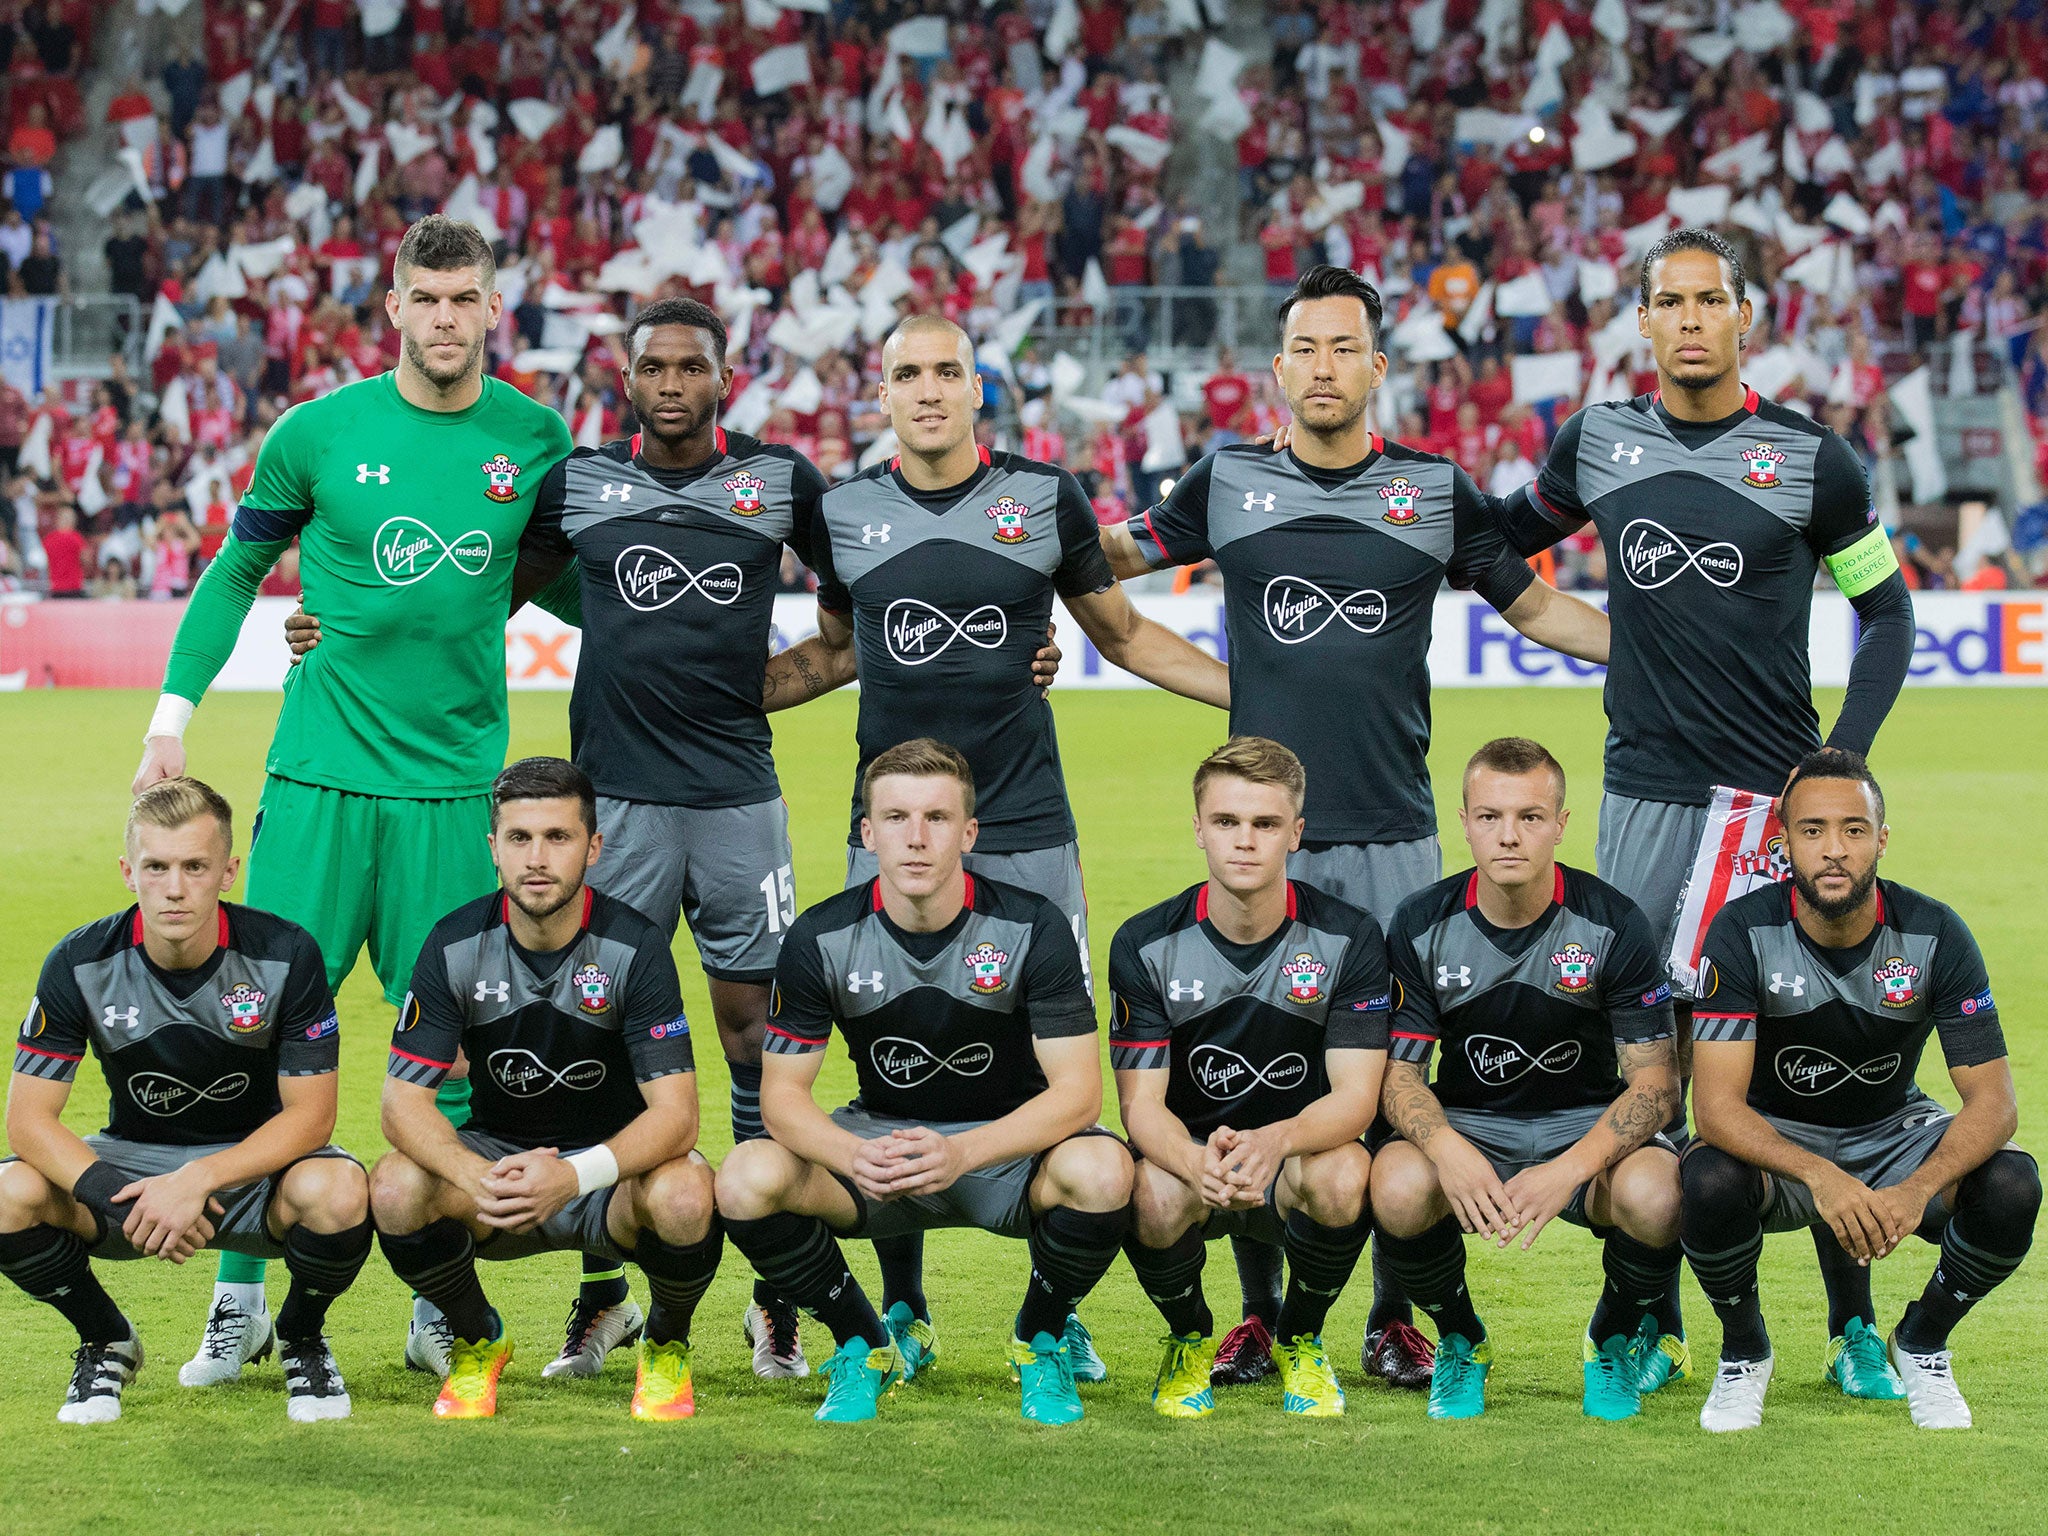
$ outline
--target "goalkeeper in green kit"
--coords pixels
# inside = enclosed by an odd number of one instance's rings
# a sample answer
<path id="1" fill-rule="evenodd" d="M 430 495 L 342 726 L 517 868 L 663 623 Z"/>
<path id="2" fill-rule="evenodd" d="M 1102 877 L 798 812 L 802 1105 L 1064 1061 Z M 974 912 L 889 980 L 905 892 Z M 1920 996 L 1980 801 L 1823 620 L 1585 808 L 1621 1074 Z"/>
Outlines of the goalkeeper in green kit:
<path id="1" fill-rule="evenodd" d="M 302 924 L 316 937 L 336 991 L 366 944 L 388 1002 L 402 1004 L 424 938 L 440 917 L 499 886 L 488 846 L 488 787 L 504 763 L 509 733 L 503 635 L 513 593 L 517 547 L 544 476 L 572 447 L 560 415 L 483 373 L 484 342 L 502 314 L 492 249 L 473 226 L 435 214 L 411 226 L 399 248 L 386 309 L 404 344 L 398 368 L 290 409 L 268 433 L 229 537 L 197 587 L 179 628 L 134 789 L 186 771 L 182 734 L 194 708 L 229 656 L 263 578 L 295 535 L 300 539 L 302 587 L 323 621 L 324 643 L 288 676 L 249 854 L 247 902 Z M 187 1387 L 227 1382 L 273 1347 L 261 1260 L 224 1253 L 202 1346 L 179 1374 Z M 572 1313 L 596 1358 L 638 1332 L 621 1269 L 587 1259 L 584 1291 Z M 406 1363 L 446 1374 L 448 1331 L 437 1310 L 416 1300 Z M 467 1078 L 443 1084 L 440 1107 L 458 1125 L 468 1116 Z"/>

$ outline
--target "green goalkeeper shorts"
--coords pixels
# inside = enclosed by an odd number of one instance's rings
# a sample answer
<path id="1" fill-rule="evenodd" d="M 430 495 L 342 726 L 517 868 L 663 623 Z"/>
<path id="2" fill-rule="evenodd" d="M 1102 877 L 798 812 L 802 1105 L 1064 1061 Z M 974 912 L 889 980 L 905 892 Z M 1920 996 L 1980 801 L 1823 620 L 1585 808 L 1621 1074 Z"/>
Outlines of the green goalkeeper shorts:
<path id="1" fill-rule="evenodd" d="M 265 783 L 250 845 L 246 898 L 249 905 L 276 913 L 308 929 L 320 945 L 331 987 L 339 990 L 366 942 L 386 999 L 395 1006 L 403 1003 L 418 955 L 432 926 L 458 906 L 497 889 L 498 881 L 488 845 L 489 800 L 486 795 L 430 800 L 360 795 L 271 776 Z"/>

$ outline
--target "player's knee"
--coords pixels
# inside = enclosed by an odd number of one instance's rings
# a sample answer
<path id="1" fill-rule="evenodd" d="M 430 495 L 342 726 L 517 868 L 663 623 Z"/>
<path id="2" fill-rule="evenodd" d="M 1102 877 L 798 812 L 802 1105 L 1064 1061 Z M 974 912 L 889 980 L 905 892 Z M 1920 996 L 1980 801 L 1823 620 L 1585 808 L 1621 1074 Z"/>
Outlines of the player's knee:
<path id="1" fill-rule="evenodd" d="M 11 1232 L 21 1231 L 44 1220 L 54 1187 L 44 1176 L 23 1161 L 0 1164 L 0 1231 Z"/>
<path id="2" fill-rule="evenodd" d="M 1666 1247 L 1679 1239 L 1681 1192 L 1676 1163 L 1668 1152 L 1645 1147 L 1625 1158 L 1613 1171 L 1610 1184 L 1613 1222 L 1636 1240 L 1652 1247 Z"/>
<path id="3" fill-rule="evenodd" d="M 1763 1195 L 1761 1172 L 1716 1147 L 1696 1142 L 1681 1160 L 1680 1175 L 1683 1208 L 1697 1214 L 1733 1214 L 1760 1209 Z"/>
<path id="4" fill-rule="evenodd" d="M 1144 1161 L 1136 1164 L 1133 1182 L 1133 1232 L 1139 1242 L 1148 1247 L 1166 1247 L 1177 1241 L 1192 1223 L 1198 1203 L 1193 1191 L 1176 1176 L 1155 1163 Z"/>
<path id="5" fill-rule="evenodd" d="M 714 1178 L 707 1164 L 684 1157 L 659 1166 L 646 1175 L 640 1201 L 645 1222 L 664 1243 L 685 1244 L 701 1241 L 708 1232 L 714 1207 Z"/>
<path id="6" fill-rule="evenodd" d="M 718 1169 L 714 1185 L 716 1208 L 734 1220 L 758 1220 L 783 1209 L 800 1166 L 790 1152 L 770 1140 L 751 1140 L 735 1146 Z"/>
<path id="7" fill-rule="evenodd" d="M 2038 1166 L 2031 1155 L 2010 1147 L 1999 1151 L 1959 1182 L 1958 1207 L 1994 1217 L 2003 1225 L 2031 1234 L 2042 1202 L 2042 1187 Z"/>
<path id="8" fill-rule="evenodd" d="M 1420 1153 L 1403 1143 L 1391 1143 L 1373 1160 L 1369 1184 L 1370 1200 L 1376 1224 L 1395 1237 L 1415 1237 L 1432 1224 L 1440 1190 L 1432 1167 Z"/>
<path id="9" fill-rule="evenodd" d="M 1132 1158 L 1122 1142 L 1107 1135 L 1083 1135 L 1067 1139 L 1052 1149 L 1046 1158 L 1045 1171 L 1049 1185 L 1049 1204 L 1069 1206 L 1081 1210 L 1099 1212 L 1120 1210 L 1131 1202 L 1134 1176 Z"/>
<path id="10" fill-rule="evenodd" d="M 292 1221 L 316 1232 L 333 1233 L 359 1226 L 369 1213 L 369 1178 L 359 1164 L 345 1156 L 304 1159 L 290 1168 L 280 1182 L 279 1197 L 290 1213 Z"/>
<path id="11" fill-rule="evenodd" d="M 427 1222 L 435 1180 L 431 1174 L 400 1152 L 393 1151 L 380 1158 L 369 1176 L 369 1195 L 372 1214 L 379 1230 L 391 1235 L 403 1235 L 417 1230 Z"/>
<path id="12" fill-rule="evenodd" d="M 1312 1222 L 1329 1227 L 1341 1227 L 1353 1225 L 1366 1210 L 1372 1161 L 1362 1144 L 1351 1143 L 1303 1158 L 1300 1179 L 1301 1207 Z"/>

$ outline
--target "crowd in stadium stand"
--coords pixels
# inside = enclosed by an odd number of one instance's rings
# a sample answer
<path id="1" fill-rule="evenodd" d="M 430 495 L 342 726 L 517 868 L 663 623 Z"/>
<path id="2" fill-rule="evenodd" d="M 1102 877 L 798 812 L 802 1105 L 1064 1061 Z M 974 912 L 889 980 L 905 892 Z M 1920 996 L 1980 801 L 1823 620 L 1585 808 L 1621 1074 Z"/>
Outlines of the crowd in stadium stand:
<path id="1" fill-rule="evenodd" d="M 1395 374 L 1385 405 L 1388 434 L 1453 457 L 1496 494 L 1533 478 L 1559 422 L 1582 402 L 1651 388 L 1646 352 L 1632 346 L 1635 257 L 1670 223 L 1715 222 L 1742 248 L 1759 314 L 1744 371 L 1763 390 L 1836 426 L 1875 469 L 1894 452 L 1890 386 L 1926 361 L 1945 382 L 1954 335 L 2016 368 L 2040 441 L 2048 438 L 2048 14 L 2040 0 L 1768 0 L 1740 7 L 1721 31 L 1698 31 L 1683 0 L 1274 1 L 1264 9 L 1270 55 L 1223 49 L 1199 0 L 805 0 L 651 0 L 546 6 L 527 0 L 203 0 L 203 23 L 153 77 L 123 81 L 98 125 L 79 105 L 93 13 L 82 4 L 0 2 L 12 40 L 1 254 L 14 295 L 63 292 L 47 168 L 63 139 L 101 132 L 134 181 L 103 243 L 109 284 L 148 316 L 147 373 L 32 402 L 0 389 L 0 464 L 16 527 L 0 527 L 0 583 L 71 594 L 179 596 L 220 540 L 265 428 L 284 407 L 391 366 L 399 348 L 378 301 L 407 222 L 444 207 L 501 236 L 507 317 L 490 344 L 496 376 L 558 406 L 586 444 L 627 431 L 618 334 L 635 301 L 688 291 L 734 319 L 736 378 L 728 422 L 803 450 L 830 476 L 850 475 L 886 429 L 872 396 L 880 336 L 901 312 L 945 312 L 983 341 L 990 433 L 1083 475 L 1105 520 L 1126 516 L 1208 446 L 1272 429 L 1283 417 L 1261 342 L 1210 358 L 1215 311 L 1188 305 L 1164 336 L 1118 290 L 1221 285 L 1240 246 L 1276 294 L 1319 259 L 1367 272 L 1386 295 Z M 1065 327 L 1100 311 L 1134 354 L 1075 409 L 1056 358 L 1009 320 L 1041 298 Z M 1166 152 L 1234 157 L 1243 208 L 1235 224 L 1169 179 Z M 1958 582 L 1952 555 L 1911 546 L 1900 546 L 1924 586 Z M 1138 349 L 1200 354 L 1199 374 L 1164 377 Z M 1567 550 L 1561 580 L 1599 584 L 1597 548 Z"/>

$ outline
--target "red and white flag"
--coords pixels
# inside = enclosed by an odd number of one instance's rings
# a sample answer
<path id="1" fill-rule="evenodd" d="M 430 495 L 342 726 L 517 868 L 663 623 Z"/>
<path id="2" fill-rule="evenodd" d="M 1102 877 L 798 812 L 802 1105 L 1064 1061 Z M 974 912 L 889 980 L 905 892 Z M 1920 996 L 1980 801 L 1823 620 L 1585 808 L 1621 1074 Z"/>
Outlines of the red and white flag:
<path id="1" fill-rule="evenodd" d="M 1675 983 L 1687 996 L 1695 993 L 1701 954 L 1709 926 L 1725 904 L 1763 886 L 1790 878 L 1791 868 L 1783 830 L 1770 795 L 1716 785 L 1698 847 L 1680 901 L 1668 967 Z"/>

